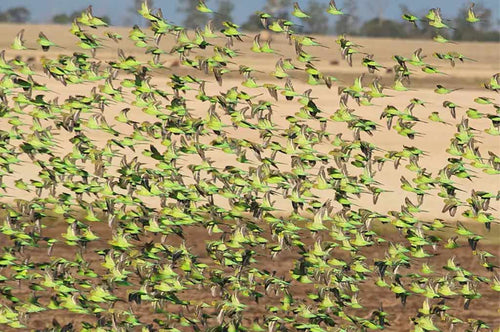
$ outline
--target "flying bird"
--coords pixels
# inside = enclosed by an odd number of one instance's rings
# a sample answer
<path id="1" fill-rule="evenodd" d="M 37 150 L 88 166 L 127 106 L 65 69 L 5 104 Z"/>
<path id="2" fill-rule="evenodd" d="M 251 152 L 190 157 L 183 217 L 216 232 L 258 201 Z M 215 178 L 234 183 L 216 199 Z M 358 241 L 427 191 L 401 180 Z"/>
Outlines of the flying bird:
<path id="1" fill-rule="evenodd" d="M 311 18 L 309 14 L 308 14 L 303 11 L 302 10 L 299 5 L 298 2 L 294 2 L 293 6 L 294 8 L 292 15 L 298 18 L 303 19 L 307 19 Z"/>
<path id="2" fill-rule="evenodd" d="M 39 33 L 39 37 L 37 40 L 38 44 L 42 47 L 43 51 L 46 52 L 51 48 L 49 47 L 55 46 L 53 47 L 57 47 L 59 46 L 49 40 L 42 31 Z"/>
<path id="3" fill-rule="evenodd" d="M 24 43 L 25 42 L 23 38 L 24 33 L 24 29 L 21 29 L 17 34 L 12 44 L 11 43 L 11 48 L 15 50 L 25 50 L 29 49 L 24 45 Z"/>
<path id="4" fill-rule="evenodd" d="M 467 15 L 466 20 L 471 23 L 475 23 L 480 21 L 480 17 L 479 19 L 475 14 L 474 9 L 475 4 L 473 3 L 471 3 L 467 11 Z"/>
<path id="5" fill-rule="evenodd" d="M 328 13 L 332 15 L 344 15 L 344 13 L 342 10 L 338 9 L 337 5 L 336 5 L 334 0 L 330 0 L 329 5 L 329 6 L 326 11 Z"/>

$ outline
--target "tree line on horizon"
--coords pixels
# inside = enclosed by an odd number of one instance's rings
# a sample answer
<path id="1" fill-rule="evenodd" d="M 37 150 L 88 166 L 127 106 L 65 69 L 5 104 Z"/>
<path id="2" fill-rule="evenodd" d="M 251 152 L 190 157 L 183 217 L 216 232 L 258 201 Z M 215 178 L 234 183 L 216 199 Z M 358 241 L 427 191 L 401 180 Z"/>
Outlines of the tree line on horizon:
<path id="1" fill-rule="evenodd" d="M 370 11 L 376 13 L 375 17 L 364 21 L 360 19 L 358 1 L 354 0 L 344 2 L 344 11 L 349 15 L 340 15 L 332 25 L 325 10 L 325 4 L 318 0 L 310 0 L 305 10 L 314 20 L 308 20 L 303 26 L 298 26 L 299 32 L 307 34 L 346 34 L 356 36 L 401 38 L 427 38 L 432 36 L 432 31 L 427 24 L 409 24 L 403 20 L 390 19 L 383 16 L 385 6 L 384 0 L 372 1 L 368 4 Z M 456 17 L 450 19 L 450 23 L 454 31 L 443 37 L 455 40 L 470 41 L 500 41 L 500 32 L 493 21 L 493 10 L 478 2 L 474 8 L 481 20 L 476 27 L 466 23 L 467 7 L 465 3 L 458 11 Z M 183 26 L 190 28 L 204 25 L 211 19 L 216 28 L 221 28 L 224 21 L 233 21 L 232 14 L 234 7 L 233 0 L 217 0 L 216 14 L 208 15 L 195 10 L 199 0 L 179 0 L 178 11 L 184 14 Z M 31 16 L 30 10 L 22 6 L 18 6 L 4 10 L 0 10 L 0 22 L 17 23 L 25 23 L 30 22 Z M 267 0 L 260 12 L 266 12 L 275 17 L 287 20 L 290 19 L 288 10 L 292 5 L 292 0 Z M 244 31 L 259 31 L 263 29 L 258 10 L 252 13 L 241 26 Z M 60 13 L 53 16 L 49 22 L 57 24 L 69 24 L 80 15 L 84 8 L 70 13 Z M 130 15 L 123 21 L 124 25 L 131 25 L 138 14 L 137 11 L 144 0 L 133 0 L 128 10 Z M 410 12 L 407 6 L 400 5 L 401 13 L 406 14 Z M 102 17 L 109 25 L 114 23 L 109 16 Z M 154 0 L 147 0 L 150 7 L 154 7 Z M 426 13 L 417 13 L 419 17 L 423 17 Z"/>

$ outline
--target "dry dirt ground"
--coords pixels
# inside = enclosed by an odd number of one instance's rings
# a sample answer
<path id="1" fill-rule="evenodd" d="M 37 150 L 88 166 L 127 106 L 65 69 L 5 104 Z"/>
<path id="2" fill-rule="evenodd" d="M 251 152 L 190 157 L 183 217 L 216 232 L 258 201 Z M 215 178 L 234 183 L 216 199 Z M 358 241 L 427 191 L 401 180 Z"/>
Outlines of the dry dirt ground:
<path id="1" fill-rule="evenodd" d="M 443 101 L 450 99 L 462 107 L 457 110 L 457 118 L 461 119 L 469 107 L 479 107 L 472 100 L 478 96 L 487 96 L 499 103 L 498 95 L 481 88 L 481 83 L 487 82 L 492 75 L 500 71 L 500 48 L 498 43 L 476 43 L 470 42 L 442 45 L 431 41 L 353 38 L 355 42 L 363 46 L 362 51 L 371 54 L 383 65 L 391 68 L 394 63 L 391 57 L 397 53 L 409 58 L 415 49 L 422 48 L 428 62 L 439 66 L 447 73 L 440 76 L 417 73 L 408 92 L 397 93 L 388 101 L 374 101 L 376 106 L 360 108 L 358 115 L 382 123 L 372 138 L 364 136 L 383 150 L 401 150 L 404 145 L 414 145 L 425 151 L 426 155 L 420 164 L 435 175 L 449 156 L 446 152 L 451 138 L 456 131 L 456 122 L 442 106 Z M 69 54 L 75 51 L 76 38 L 70 35 L 66 26 L 40 26 L 0 25 L 0 50 L 5 49 L 7 58 L 19 55 L 33 63 L 36 70 L 40 70 L 39 62 L 42 57 L 60 53 Z M 318 37 L 318 41 L 328 47 L 315 49 L 311 52 L 320 58 L 317 68 L 340 79 L 331 90 L 323 86 L 314 88 L 313 95 L 319 108 L 331 116 L 338 104 L 337 86 L 350 86 L 354 78 L 367 71 L 356 57 L 352 69 L 342 60 L 334 36 Z M 422 297 L 409 297 L 405 307 L 389 290 L 375 286 L 373 278 L 363 282 L 360 302 L 367 317 L 381 305 L 390 313 L 388 331 L 406 331 L 412 329 L 411 318 L 422 305 Z M 416 109 L 416 115 L 428 123 L 416 127 L 421 135 L 410 141 L 387 129 L 379 117 L 381 110 L 389 103 L 402 110 L 414 96 L 427 102 L 426 106 Z M 409 171 L 400 168 L 396 175 L 391 165 L 387 165 L 376 175 L 388 191 L 374 206 L 369 195 L 354 200 L 360 206 L 384 213 L 391 210 L 399 210 L 406 195 L 400 190 L 400 175 L 412 176 Z M 498 295 L 486 286 L 480 290 L 485 296 L 472 302 L 468 311 L 463 309 L 462 299 L 447 304 L 455 309 L 452 313 L 465 319 L 474 318 L 487 322 L 492 329 L 500 326 L 500 300 Z M 257 78 L 272 80 L 269 74 L 279 56 L 294 57 L 293 48 L 281 37 L 275 37 L 272 45 L 279 54 L 274 56 L 254 55 L 249 51 L 253 34 L 249 34 L 244 44 L 236 44 L 243 54 L 236 60 L 263 72 Z M 259 267 L 290 279 L 289 273 L 300 254 L 294 251 L 284 252 L 271 260 L 266 250 L 260 250 Z M 200 227 L 185 227 L 186 247 L 204 263 L 213 264 L 206 251 L 206 241 L 217 238 Z M 54 318 L 62 325 L 72 322 L 77 329 L 84 316 L 59 310 L 30 315 L 28 327 L 32 329 L 44 329 Z M 10 50 L 9 46 L 17 32 L 22 28 L 26 30 L 24 35 L 28 47 L 38 48 L 35 42 L 39 31 L 43 31 L 49 38 L 61 46 L 46 53 L 37 50 L 21 52 Z M 500 178 L 476 172 L 472 182 L 465 179 L 458 184 L 463 191 L 457 195 L 461 198 L 468 197 L 472 189 L 496 192 L 500 187 Z M 86 249 L 84 257 L 97 271 L 104 269 L 99 266 L 103 259 L 93 251 L 107 246 L 112 234 L 105 223 L 94 223 L 92 230 L 101 238 Z M 454 226 L 457 221 L 468 222 L 458 213 L 454 218 L 441 213 L 442 201 L 437 195 L 426 197 L 419 218 L 426 220 L 443 217 L 445 223 Z M 485 272 L 467 244 L 462 240 L 460 248 L 453 250 L 454 261 L 467 270 L 492 278 L 496 273 Z M 500 266 L 500 226 L 494 225 L 489 233 L 480 225 L 471 224 L 470 228 L 487 237 L 479 245 L 479 249 L 497 254 L 495 264 Z M 115 58 L 118 46 L 128 55 L 135 55 L 139 60 L 145 57 L 125 39 L 117 45 L 109 41 L 106 47 L 97 51 L 97 58 L 105 62 Z M 475 123 L 482 152 L 500 151 L 500 140 L 483 132 L 490 125 L 486 118 Z M 248 302 L 245 319 L 262 321 L 266 306 L 279 304 L 279 298 L 271 293 L 257 304 Z M 72 94 L 87 94 L 91 87 L 80 87 L 83 91 L 74 91 L 72 87 L 63 87 L 41 73 L 35 79 L 48 85 L 52 95 L 62 99 Z M 457 64 L 453 70 L 448 63 L 439 62 L 431 53 L 451 51 L 461 52 L 477 61 Z M 432 258 L 414 260 L 415 266 L 403 272 L 417 271 L 424 261 L 439 270 L 452 255 L 440 246 Z M 173 64 L 172 68 L 158 73 L 152 83 L 163 88 L 171 73 L 196 73 L 176 66 L 176 55 L 164 56 L 167 65 Z M 200 75 L 211 82 L 207 86 L 207 94 L 214 94 L 240 84 L 241 80 L 235 72 L 224 77 L 224 85 L 220 88 L 210 76 Z M 299 109 L 289 109 L 281 98 L 275 105 L 276 127 L 287 127 L 286 116 L 293 114 Z M 192 289 L 179 294 L 182 299 L 211 302 L 215 297 L 207 290 Z M 143 305 L 130 304 L 132 310 L 144 321 L 164 316 Z M 61 238 L 68 224 L 55 219 L 45 230 L 47 236 Z M 405 243 L 404 236 L 382 225 L 373 225 L 375 231 L 386 232 L 383 237 L 389 241 Z M 62 243 L 54 247 L 53 256 L 73 259 L 76 250 Z M 106 120 L 118 130 L 128 130 L 125 126 L 112 120 L 124 106 L 117 105 L 106 112 Z M 381 244 L 363 253 L 369 260 L 384 257 L 388 244 Z M 27 160 L 14 171 L 27 180 L 34 176 L 35 168 Z M 24 253 L 33 261 L 47 261 L 46 247 Z M 436 84 L 463 89 L 446 96 L 437 95 L 433 91 Z M 344 137 L 351 139 L 349 131 L 344 124 L 328 123 L 328 132 L 344 133 Z M 304 296 L 312 288 L 292 281 L 294 297 Z M 193 93 L 188 93 L 192 101 L 190 106 L 194 115 L 203 117 L 207 109 L 199 108 Z M 426 118 L 434 111 L 439 111 L 445 121 L 453 124 L 430 123 Z M 386 85 L 391 85 L 394 74 L 383 68 L 378 74 Z M 299 77 L 294 82 L 295 91 L 304 91 L 309 88 Z M 251 139 L 249 131 L 228 129 L 228 133 Z M 32 292 L 25 287 L 15 289 L 12 293 L 20 298 Z M 212 153 L 217 166 L 226 166 L 228 162 L 217 153 Z M 58 137 L 60 144 L 57 150 L 61 153 L 67 149 L 67 137 Z M 103 142 L 109 138 L 95 131 L 91 136 L 97 142 Z M 291 208 L 288 201 L 276 201 L 276 206 L 285 211 Z M 157 241 L 161 239 L 146 236 L 134 243 L 138 246 L 149 241 Z M 119 31 L 126 39 L 129 29 L 112 27 L 107 30 Z M 312 247 L 314 241 L 304 232 L 303 242 Z M 165 38 L 161 44 L 167 51 L 173 41 Z M 131 113 L 130 118 L 141 122 L 142 113 Z M 181 243 L 175 236 L 168 238 L 169 244 Z M 500 211 L 499 202 L 493 202 L 494 214 Z M 266 95 L 261 98 L 270 99 L 264 88 L 257 92 Z M 176 312 L 182 308 L 172 306 L 165 309 Z M 115 295 L 126 298 L 127 293 L 118 291 Z M 366 74 L 367 85 L 374 76 Z M 8 193 L 16 196 L 16 189 L 12 188 Z M 0 235 L 0 246 L 7 239 Z M 329 145 L 317 146 L 328 151 Z M 47 304 L 48 299 L 40 299 L 40 303 Z M 440 234 L 445 238 L 454 234 Z M 186 166 L 190 160 L 182 160 Z"/>

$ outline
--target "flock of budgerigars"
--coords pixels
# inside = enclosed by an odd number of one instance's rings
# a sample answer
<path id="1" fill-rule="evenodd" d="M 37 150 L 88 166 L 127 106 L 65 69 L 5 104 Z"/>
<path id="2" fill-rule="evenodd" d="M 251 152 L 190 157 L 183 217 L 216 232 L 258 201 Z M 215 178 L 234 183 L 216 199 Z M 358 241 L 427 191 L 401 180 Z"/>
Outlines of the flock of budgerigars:
<path id="1" fill-rule="evenodd" d="M 131 330 L 158 331 L 356 331 L 387 329 L 410 302 L 419 304 L 404 318 L 406 329 L 420 331 L 460 330 L 475 331 L 494 329 L 493 323 L 469 315 L 475 303 L 488 312 L 498 310 L 498 304 L 483 298 L 497 299 L 500 288 L 495 254 L 483 249 L 481 239 L 498 229 L 495 206 L 500 194 L 477 189 L 464 191 L 458 183 L 473 181 L 475 173 L 499 183 L 500 161 L 497 151 L 484 151 L 480 137 L 500 135 L 500 108 L 493 97 L 500 89 L 498 73 L 486 78 L 473 101 L 478 107 L 458 110 L 449 89 L 439 83 L 434 92 L 446 99 L 426 120 L 417 118 L 426 101 L 413 97 L 404 110 L 391 105 L 390 99 L 411 88 L 411 77 L 416 71 L 428 74 L 439 82 L 441 69 L 426 63 L 423 49 L 417 49 L 410 58 L 394 55 L 394 84 L 386 89 L 376 76 L 367 87 L 363 81 L 383 67 L 344 34 L 336 39 L 346 66 L 360 60 L 368 72 L 348 87 L 318 69 L 311 49 L 322 45 L 312 37 L 294 33 L 297 24 L 259 11 L 263 27 L 289 43 L 296 58 L 283 58 L 260 33 L 255 36 L 250 50 L 241 50 L 242 40 L 252 39 L 235 24 L 225 21 L 219 33 L 209 24 L 192 32 L 171 23 L 144 3 L 139 13 L 147 20 L 151 33 L 135 25 L 127 37 L 149 58 L 143 62 L 121 50 L 114 61 L 98 61 L 99 49 L 124 37 L 108 30 L 101 38 L 92 33 L 107 24 L 89 8 L 73 22 L 70 32 L 78 40 L 79 52 L 49 57 L 57 45 L 40 32 L 37 42 L 46 53 L 40 60 L 48 81 L 69 91 L 69 97 L 56 96 L 20 56 L 8 60 L 4 50 L 0 55 L 0 180 L 1 186 L 0 329 L 32 328 L 36 318 L 44 331 L 126 331 Z M 434 174 L 418 164 L 432 156 L 412 144 L 423 126 L 455 120 L 456 134 L 435 139 L 450 141 L 446 160 Z M 377 212 L 377 203 L 388 191 L 376 173 L 384 167 L 394 167 L 405 205 Z M 435 29 L 436 42 L 447 42 L 441 31 L 450 29 L 436 7 L 422 19 L 407 13 L 402 18 L 416 25 L 429 24 Z M 256 70 L 238 61 L 239 54 L 269 53 L 272 75 L 257 80 Z M 159 78 L 154 74 L 163 68 L 162 55 L 178 54 L 180 67 L 196 73 Z M 382 131 L 397 131 L 401 150 L 387 151 L 370 141 Z M 320 110 L 314 87 L 338 88 L 339 104 Z M 419 218 L 428 196 L 439 197 L 443 207 L 432 221 Z M 449 69 L 473 60 L 457 52 L 433 53 Z M 20 53 L 37 45 L 32 41 L 25 42 L 22 30 L 10 47 Z M 454 255 L 465 248 L 478 268 L 470 272 Z M 230 73 L 242 76 L 242 84 L 225 90 L 224 76 Z M 375 104 L 372 108 L 383 124 L 361 117 L 358 110 Z M 288 109 L 298 109 L 297 114 L 287 114 L 284 129 L 272 121 Z M 295 3 L 292 15 L 299 20 L 313 19 Z M 163 35 L 176 38 L 169 51 L 160 48 Z M 332 15 L 345 15 L 332 0 L 325 10 Z M 293 89 L 301 74 L 309 88 L 304 92 Z M 471 4 L 466 20 L 472 25 L 479 21 Z M 353 137 L 329 131 L 334 126 L 343 126 Z M 200 0 L 197 11 L 217 16 Z M 204 253 L 193 253 L 191 245 L 201 240 Z M 473 129 L 478 122 L 492 122 L 486 130 Z M 64 234 L 51 232 L 51 227 L 63 224 Z M 189 105 L 207 111 L 199 118 Z M 30 164 L 35 171 L 26 174 L 19 170 Z M 370 209 L 357 201 L 369 196 Z M 364 290 L 369 284 L 379 298 Z M 209 87 L 221 91 L 211 96 Z M 461 220 L 447 222 L 448 215 Z M 122 109 L 110 117 L 112 108 Z M 440 256 L 445 265 L 435 263 Z"/>

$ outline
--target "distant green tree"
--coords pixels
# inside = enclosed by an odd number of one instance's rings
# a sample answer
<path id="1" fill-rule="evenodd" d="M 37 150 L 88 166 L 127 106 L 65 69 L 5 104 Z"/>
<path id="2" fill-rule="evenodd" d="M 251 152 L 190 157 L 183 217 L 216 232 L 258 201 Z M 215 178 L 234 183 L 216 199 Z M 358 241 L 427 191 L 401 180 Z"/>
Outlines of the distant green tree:
<path id="1" fill-rule="evenodd" d="M 335 31 L 337 34 L 341 34 L 356 35 L 358 32 L 358 26 L 359 18 L 357 15 L 358 6 L 357 5 L 357 1 L 353 0 L 344 1 L 343 6 L 340 6 L 345 14 L 346 15 L 340 15 L 340 17 L 336 18 L 335 27 Z"/>
<path id="2" fill-rule="evenodd" d="M 248 31 L 258 31 L 262 29 L 264 29 L 263 28 L 259 15 L 256 13 L 252 13 L 248 18 L 246 22 L 241 25 L 241 29 Z"/>
<path id="3" fill-rule="evenodd" d="M 306 32 L 313 34 L 326 34 L 328 31 L 328 17 L 323 4 L 321 4 L 315 0 L 311 0 L 308 7 L 306 11 L 312 18 L 305 21 L 306 25 Z"/>
<path id="4" fill-rule="evenodd" d="M 474 6 L 476 12 L 479 16 L 480 18 L 479 25 L 479 29 L 482 31 L 491 31 L 493 28 L 492 18 L 492 14 L 493 14 L 491 9 L 486 7 L 480 3 L 479 3 Z"/>
<path id="5" fill-rule="evenodd" d="M 66 14 L 57 14 L 52 17 L 51 22 L 57 24 L 67 24 L 71 22 L 72 21 L 68 15 Z"/>
<path id="6" fill-rule="evenodd" d="M 186 28 L 192 29 L 198 26 L 204 26 L 207 22 L 209 18 L 209 15 L 205 13 L 199 12 L 196 8 L 200 0 L 183 0 L 178 10 L 186 15 L 182 24 Z"/>
<path id="7" fill-rule="evenodd" d="M 0 22 L 8 22 L 8 17 L 6 13 L 7 12 L 0 11 Z"/>
<path id="8" fill-rule="evenodd" d="M 233 19 L 231 15 L 231 14 L 234 8 L 234 5 L 231 0 L 219 0 L 218 3 L 218 7 L 216 11 L 218 13 L 214 13 L 213 18 L 213 23 L 216 28 L 221 28 L 223 27 L 222 22 L 227 21 L 233 22 Z"/>
<path id="9" fill-rule="evenodd" d="M 19 7 L 10 8 L 3 12 L 0 12 L 0 22 L 22 23 L 26 23 L 30 18 L 30 11 L 26 8 L 21 6 L 17 6 Z"/>
<path id="10" fill-rule="evenodd" d="M 393 37 L 398 38 L 407 37 L 406 28 L 404 24 L 396 21 L 386 19 L 374 18 L 364 23 L 359 31 L 360 34 L 364 36 L 375 37 Z"/>

